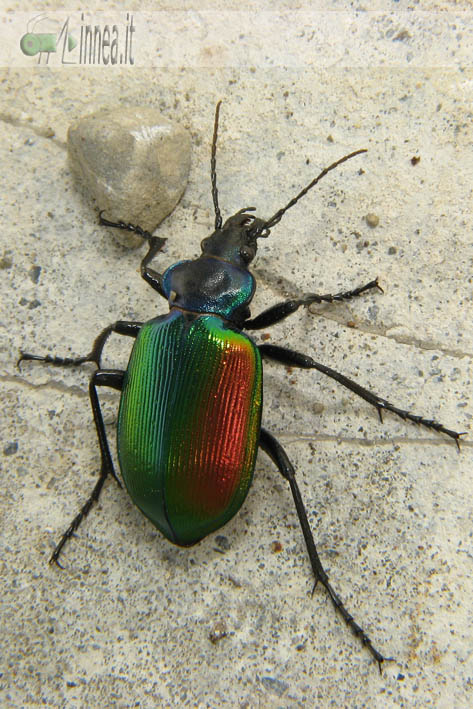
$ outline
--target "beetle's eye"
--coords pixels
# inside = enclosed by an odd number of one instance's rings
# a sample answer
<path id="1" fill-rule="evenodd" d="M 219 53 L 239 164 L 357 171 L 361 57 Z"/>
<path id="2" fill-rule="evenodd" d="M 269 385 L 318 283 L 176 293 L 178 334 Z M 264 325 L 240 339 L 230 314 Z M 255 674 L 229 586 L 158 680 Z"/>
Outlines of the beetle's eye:
<path id="1" fill-rule="evenodd" d="M 206 246 L 210 239 L 210 237 L 206 237 L 201 241 L 200 245 L 202 249 L 203 250 L 205 246 Z"/>
<path id="2" fill-rule="evenodd" d="M 255 249 L 251 247 L 247 246 L 243 246 L 240 250 L 240 255 L 243 260 L 247 263 L 249 263 L 255 256 Z"/>

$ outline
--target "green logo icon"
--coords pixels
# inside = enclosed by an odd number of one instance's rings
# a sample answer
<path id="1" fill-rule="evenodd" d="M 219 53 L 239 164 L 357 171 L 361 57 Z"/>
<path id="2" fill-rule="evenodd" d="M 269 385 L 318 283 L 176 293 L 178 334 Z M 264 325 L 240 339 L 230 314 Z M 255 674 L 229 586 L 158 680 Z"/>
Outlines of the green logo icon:
<path id="1" fill-rule="evenodd" d="M 46 33 L 39 33 L 30 31 L 29 26 L 34 21 L 34 28 L 38 23 L 48 19 L 43 15 L 39 15 L 28 22 L 27 33 L 23 35 L 20 41 L 20 47 L 22 52 L 27 56 L 34 56 L 45 52 L 49 58 L 49 54 L 57 52 L 57 45 L 64 33 L 64 40 L 63 55 L 65 49 L 70 52 L 77 46 L 77 42 L 68 32 L 68 19 L 59 33 L 50 32 Z"/>

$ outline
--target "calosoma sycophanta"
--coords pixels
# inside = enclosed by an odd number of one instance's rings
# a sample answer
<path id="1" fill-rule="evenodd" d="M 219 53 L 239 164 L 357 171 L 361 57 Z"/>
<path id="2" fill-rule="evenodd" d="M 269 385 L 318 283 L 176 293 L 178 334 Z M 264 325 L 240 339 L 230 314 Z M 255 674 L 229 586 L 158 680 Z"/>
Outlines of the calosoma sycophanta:
<path id="1" fill-rule="evenodd" d="M 93 491 L 53 552 L 51 561 L 58 563 L 63 548 L 98 498 L 109 474 L 118 482 L 109 448 L 96 387 L 105 386 L 121 391 L 117 431 L 117 449 L 122 478 L 134 503 L 172 543 L 188 547 L 222 526 L 240 509 L 251 485 L 258 446 L 266 452 L 289 483 L 316 582 L 323 584 L 335 608 L 380 666 L 385 659 L 347 610 L 332 587 L 320 561 L 291 462 L 277 439 L 261 425 L 262 391 L 262 358 L 294 367 L 319 370 L 376 407 L 380 417 L 383 410 L 452 437 L 458 445 L 460 434 L 436 422 L 404 411 L 311 357 L 278 345 L 257 344 L 242 331 L 268 328 L 303 307 L 316 303 L 345 301 L 373 289 L 381 289 L 376 279 L 360 287 L 333 295 L 308 295 L 278 303 L 252 319 L 249 308 L 257 283 L 248 268 L 256 253 L 258 238 L 266 238 L 284 214 L 332 169 L 367 150 L 357 150 L 331 164 L 272 217 L 265 220 L 251 214 L 254 208 L 243 208 L 223 223 L 219 206 L 216 179 L 216 149 L 220 102 L 216 109 L 211 156 L 211 179 L 216 229 L 201 242 L 202 253 L 198 259 L 174 263 L 162 275 L 148 266 L 166 242 L 134 225 L 99 218 L 103 225 L 133 231 L 148 241 L 149 249 L 141 264 L 141 275 L 169 304 L 169 312 L 144 323 L 118 321 L 104 329 L 96 339 L 90 353 L 84 357 L 66 358 L 21 353 L 20 360 L 36 360 L 58 366 L 74 366 L 93 361 L 98 366 L 90 381 L 89 392 L 101 453 L 101 471 Z M 110 333 L 132 336 L 135 342 L 126 371 L 101 369 L 101 355 Z"/>

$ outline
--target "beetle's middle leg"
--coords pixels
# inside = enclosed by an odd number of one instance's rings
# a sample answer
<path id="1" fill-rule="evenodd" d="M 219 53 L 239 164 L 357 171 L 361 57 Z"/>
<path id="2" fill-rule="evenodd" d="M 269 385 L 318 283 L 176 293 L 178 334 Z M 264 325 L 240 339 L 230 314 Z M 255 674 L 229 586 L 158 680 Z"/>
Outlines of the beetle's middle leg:
<path id="1" fill-rule="evenodd" d="M 319 304 L 325 302 L 332 303 L 351 299 L 367 291 L 375 288 L 383 292 L 377 278 L 364 285 L 351 290 L 334 294 L 327 294 L 323 295 L 313 294 L 308 294 L 298 299 L 291 299 L 276 304 L 267 309 L 252 319 L 245 321 L 242 326 L 245 329 L 259 329 L 268 327 L 279 322 L 298 310 L 302 306 L 307 307 L 315 303 Z"/>
<path id="2" fill-rule="evenodd" d="M 43 356 L 31 354 L 21 351 L 17 366 L 23 361 L 28 360 L 39 361 L 56 366 L 77 366 L 87 362 L 95 362 L 99 369 L 101 365 L 101 357 L 103 349 L 108 338 L 113 333 L 133 337 L 137 337 L 139 331 L 143 323 L 139 322 L 118 321 L 103 330 L 94 341 L 91 351 L 85 356 L 73 358 L 65 358 L 48 355 Z"/>
<path id="3" fill-rule="evenodd" d="M 352 631 L 367 648 L 378 664 L 381 672 L 382 662 L 393 658 L 386 658 L 373 646 L 372 642 L 363 629 L 354 621 L 353 617 L 346 609 L 340 598 L 335 592 L 322 565 L 319 557 L 295 475 L 295 470 L 286 453 L 278 441 L 265 429 L 261 428 L 259 445 L 266 452 L 276 465 L 281 473 L 289 482 L 300 524 L 303 534 L 316 584 L 320 582 L 326 590 L 334 607 L 340 614 Z"/>
<path id="4" fill-rule="evenodd" d="M 96 387 L 104 385 L 121 391 L 125 372 L 117 370 L 97 370 L 91 378 L 89 386 L 89 393 L 101 454 L 101 467 L 99 477 L 91 494 L 64 534 L 55 549 L 50 559 L 50 563 L 55 563 L 62 568 L 58 560 L 64 546 L 73 535 L 83 520 L 88 514 L 94 503 L 98 500 L 107 476 L 112 475 L 121 488 L 121 484 L 115 473 L 107 438 L 101 409 Z"/>
<path id="5" fill-rule="evenodd" d="M 267 344 L 261 344 L 258 348 L 262 356 L 289 366 L 307 369 L 315 369 L 327 375 L 359 396 L 377 409 L 380 420 L 382 422 L 382 410 L 389 411 L 403 419 L 447 435 L 455 441 L 458 448 L 460 438 L 463 434 L 447 428 L 433 419 L 428 419 L 399 408 L 348 378 L 329 367 L 319 363 L 308 356 L 283 347 Z"/>

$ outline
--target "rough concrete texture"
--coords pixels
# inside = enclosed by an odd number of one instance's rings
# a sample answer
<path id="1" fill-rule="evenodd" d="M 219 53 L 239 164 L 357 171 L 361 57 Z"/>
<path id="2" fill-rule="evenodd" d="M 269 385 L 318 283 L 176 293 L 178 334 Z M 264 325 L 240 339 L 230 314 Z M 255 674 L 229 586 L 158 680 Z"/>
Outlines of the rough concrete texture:
<path id="1" fill-rule="evenodd" d="M 343 34 L 330 36 L 333 55 L 291 67 L 271 63 L 271 55 L 237 67 L 212 55 L 212 31 L 206 36 L 214 66 L 163 68 L 3 69 L 1 102 L 2 386 L 2 622 L 0 706 L 4 707 L 464 707 L 472 705 L 473 665 L 472 325 L 472 66 L 443 51 L 453 40 L 464 56 L 471 15 L 449 15 L 449 2 L 430 6 L 440 29 L 432 39 L 427 13 L 414 12 L 416 30 L 403 35 L 405 16 L 397 16 L 395 11 L 380 3 L 376 26 L 360 38 L 356 63 L 343 62 Z M 365 146 L 369 152 L 334 171 L 280 222 L 260 248 L 253 269 L 259 282 L 252 313 L 286 297 L 306 292 L 338 292 L 379 276 L 385 294 L 370 293 L 352 302 L 300 312 L 270 330 L 270 342 L 294 346 L 400 405 L 466 432 L 460 455 L 449 439 L 386 415 L 381 425 L 373 408 L 321 375 L 266 365 L 264 424 L 279 437 L 295 465 L 320 556 L 346 605 L 383 653 L 396 658 L 379 672 L 368 654 L 335 614 L 323 589 L 313 590 L 310 568 L 288 487 L 264 453 L 258 457 L 253 488 L 242 510 L 226 527 L 191 549 L 175 548 L 159 535 L 112 480 L 63 555 L 64 571 L 47 565 L 51 551 L 94 485 L 100 460 L 87 394 L 89 366 L 73 372 L 25 362 L 20 372 L 14 366 L 20 347 L 36 353 L 85 354 L 99 330 L 118 319 L 143 320 L 166 311 L 166 304 L 139 278 L 139 252 L 123 249 L 74 187 L 64 148 L 68 126 L 82 115 L 114 104 L 153 106 L 189 130 L 193 138 L 191 174 L 183 200 L 158 230 L 168 241 L 157 268 L 197 254 L 214 221 L 208 169 L 214 107 L 223 98 L 218 156 L 220 203 L 225 216 L 253 204 L 261 216 L 272 215 L 323 167 L 348 152 Z M 115 336 L 105 354 L 106 367 L 125 367 L 131 341 Z M 113 442 L 118 394 L 102 392 L 107 430 Z M 424 67 L 416 61 L 419 41 L 442 58 Z M 339 3 L 350 23 L 372 20 Z M 387 51 L 400 51 L 397 62 L 382 59 Z M 380 217 L 376 227 L 366 224 L 367 213 Z M 385 40 L 394 27 L 397 43 Z M 377 62 L 365 60 L 377 48 Z"/>

